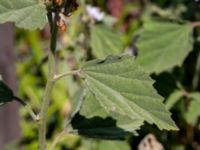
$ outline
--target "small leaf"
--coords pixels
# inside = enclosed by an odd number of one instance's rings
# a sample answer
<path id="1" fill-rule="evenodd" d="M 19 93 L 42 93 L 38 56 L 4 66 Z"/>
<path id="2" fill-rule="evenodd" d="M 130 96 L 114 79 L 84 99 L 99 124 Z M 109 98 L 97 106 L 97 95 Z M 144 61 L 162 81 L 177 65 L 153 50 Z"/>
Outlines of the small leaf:
<path id="1" fill-rule="evenodd" d="M 82 135 L 95 138 L 106 139 L 123 139 L 127 136 L 132 134 L 133 132 L 136 136 L 137 135 L 136 130 L 144 123 L 142 122 L 144 121 L 135 119 L 135 120 L 129 118 L 125 116 L 121 116 L 117 114 L 113 113 L 108 114 L 104 109 L 104 108 L 100 106 L 99 102 L 98 102 L 93 94 L 89 92 L 88 91 L 84 99 L 84 103 L 82 105 L 80 112 L 75 115 L 71 123 L 73 130 L 77 130 L 80 135 Z"/>
<path id="2" fill-rule="evenodd" d="M 169 111 L 180 99 L 181 101 L 181 99 L 183 96 L 183 91 L 177 91 L 179 90 L 175 91 L 167 98 L 166 102 L 166 106 Z"/>
<path id="3" fill-rule="evenodd" d="M 165 70 L 173 68 L 175 66 L 181 66 L 184 60 L 189 53 L 192 49 L 193 45 L 192 38 L 193 27 L 189 24 L 182 24 L 166 22 L 158 22 L 154 21 L 156 22 L 149 22 L 144 25 L 144 32 L 142 33 L 140 38 L 137 44 L 137 46 L 139 49 L 139 55 L 137 61 L 138 63 L 151 73 L 156 72 L 154 73 L 159 73 Z"/>
<path id="4" fill-rule="evenodd" d="M 87 63 L 82 67 L 81 71 L 81 75 L 85 78 L 85 82 L 90 92 L 94 94 L 97 100 L 107 113 L 110 114 L 114 113 L 123 116 L 125 116 L 134 120 L 137 119 L 142 121 L 146 121 L 151 124 L 154 123 L 161 129 L 176 130 L 177 128 L 173 121 L 172 121 L 170 117 L 170 112 L 166 108 L 162 101 L 162 97 L 158 95 L 156 91 L 152 85 L 153 81 L 135 62 L 134 58 L 130 56 L 116 57 L 118 56 L 110 56 L 103 60 L 97 60 L 91 61 Z"/>
<path id="5" fill-rule="evenodd" d="M 38 28 L 42 29 L 46 23 L 47 22 L 46 15 L 47 14 L 45 5 L 43 4 L 39 4 L 38 0 L 1 0 L 0 3 L 0 23 L 10 22 L 14 22 L 15 23 L 17 27 L 33 30 L 37 28 Z"/>
<path id="6" fill-rule="evenodd" d="M 0 106 L 1 106 L 11 101 L 12 101 L 13 97 L 13 91 L 9 88 L 8 87 L 2 80 L 0 75 Z"/>
<path id="7" fill-rule="evenodd" d="M 200 103 L 200 93 L 198 92 L 193 92 L 195 93 L 191 93 L 190 96 L 191 98 Z"/>
<path id="8" fill-rule="evenodd" d="M 185 114 L 185 118 L 187 122 L 188 123 L 192 125 L 196 125 L 197 121 L 198 123 L 198 119 L 200 116 L 200 93 L 191 93 L 190 96 L 192 100 L 189 106 L 188 110 Z"/>
<path id="9" fill-rule="evenodd" d="M 111 54 L 121 54 L 121 53 L 123 50 L 123 45 L 122 41 L 120 37 L 121 37 L 119 32 L 115 30 L 108 26 L 102 25 L 96 25 L 92 28 L 91 29 L 91 43 L 92 51 L 95 56 L 99 58 L 101 58 Z"/>

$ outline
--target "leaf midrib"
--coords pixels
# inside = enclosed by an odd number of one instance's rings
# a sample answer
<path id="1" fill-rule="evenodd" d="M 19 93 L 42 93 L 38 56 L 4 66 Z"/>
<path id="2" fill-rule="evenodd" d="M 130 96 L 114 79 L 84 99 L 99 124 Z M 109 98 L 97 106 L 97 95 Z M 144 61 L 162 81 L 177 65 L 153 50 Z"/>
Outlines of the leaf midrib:
<path id="1" fill-rule="evenodd" d="M 128 109 L 134 112 L 134 114 L 138 114 L 139 117 L 140 115 L 140 118 L 137 119 L 145 120 L 148 119 L 146 120 L 150 123 L 153 123 L 157 125 L 160 129 L 165 129 L 167 128 L 165 126 L 168 126 L 170 128 L 176 129 L 173 126 L 165 122 L 153 114 L 149 115 L 149 112 L 139 106 L 133 102 L 131 101 L 134 106 L 144 112 L 145 115 L 143 116 L 141 118 L 141 115 L 137 112 L 136 112 L 132 109 L 131 108 L 127 103 L 124 104 L 128 106 L 125 108 L 130 108 Z M 117 94 L 119 94 L 118 92 L 105 84 L 100 81 L 99 81 L 96 79 L 88 75 L 88 77 L 92 78 L 94 80 L 103 86 L 108 88 L 113 91 Z M 128 99 L 122 95 L 120 94 L 123 99 L 124 99 L 128 101 L 130 100 Z M 132 119 L 132 116 L 132 115 L 126 113 L 128 112 L 125 112 L 126 115 L 131 117 Z M 93 90 L 91 88 L 90 91 L 95 94 Z M 155 123 L 160 122 L 160 125 Z M 137 117 L 138 116 L 134 116 L 137 118 L 133 118 L 134 119 L 138 118 Z M 144 116 L 148 117 L 146 118 L 144 118 Z M 98 96 L 97 99 L 99 100 Z M 164 125 L 165 125 L 164 127 L 163 125 Z"/>
<path id="2" fill-rule="evenodd" d="M 87 76 L 91 78 L 103 86 L 109 89 L 118 95 L 120 95 L 120 97 L 124 97 L 122 98 L 128 101 L 131 101 L 125 97 L 118 92 L 114 89 L 113 89 L 100 81 L 90 76 Z M 128 115 L 126 111 L 125 114 L 129 116 L 134 119 L 136 119 L 136 118 L 145 120 L 144 119 L 144 118 L 140 116 L 140 114 L 139 113 L 134 111 L 127 103 L 122 103 L 125 104 L 127 109 L 128 107 L 131 112 L 133 111 L 133 113 L 139 115 L 137 116 L 136 116 L 133 118 L 132 114 L 131 117 L 129 113 Z M 141 110 L 145 111 L 146 116 L 147 114 L 152 120 L 152 117 L 148 115 L 148 112 L 133 102 L 133 105 L 134 103 L 135 107 L 139 107 L 139 109 L 143 109 Z M 97 94 L 91 89 L 90 89 L 92 93 Z M 99 99 L 97 96 L 95 97 L 98 99 Z M 108 100 L 110 100 L 109 97 Z M 116 105 L 115 102 L 114 104 Z M 123 113 L 122 115 L 124 115 Z M 141 117 L 138 117 L 139 116 Z"/>

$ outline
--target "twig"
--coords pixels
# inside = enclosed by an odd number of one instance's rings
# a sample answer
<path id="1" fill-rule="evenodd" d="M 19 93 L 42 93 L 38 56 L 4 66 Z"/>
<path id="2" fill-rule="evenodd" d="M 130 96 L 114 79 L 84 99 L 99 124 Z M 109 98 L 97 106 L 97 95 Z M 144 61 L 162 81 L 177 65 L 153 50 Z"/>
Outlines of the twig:
<path id="1" fill-rule="evenodd" d="M 197 60 L 197 62 L 194 75 L 192 83 L 193 88 L 195 91 L 197 87 L 198 88 L 199 79 L 200 73 L 200 52 L 199 52 Z"/>
<path id="2" fill-rule="evenodd" d="M 58 31 L 56 23 L 57 15 L 59 14 L 55 14 L 54 18 L 51 13 L 48 13 L 48 19 L 50 24 L 51 30 L 51 34 L 50 49 L 48 59 L 48 79 L 45 90 L 44 94 L 41 108 L 40 113 L 40 121 L 38 122 L 39 134 L 39 150 L 45 150 L 46 148 L 46 130 L 47 114 L 50 102 L 50 99 L 53 87 L 55 83 L 54 81 L 55 69 L 56 69 L 55 62 L 55 58 L 54 54 L 56 50 L 57 38 L 57 31 Z"/>
<path id="3" fill-rule="evenodd" d="M 18 102 L 25 107 L 28 112 L 33 119 L 35 121 L 39 121 L 40 117 L 39 119 L 39 115 L 36 115 L 29 104 L 24 101 L 20 98 L 16 96 L 13 96 L 13 99 Z"/>
<path id="4" fill-rule="evenodd" d="M 39 150 L 45 150 L 46 148 L 46 124 L 47 114 L 50 102 L 50 98 L 54 84 L 55 83 L 53 79 L 54 78 L 55 70 L 55 63 L 54 56 L 51 50 L 50 52 L 49 50 L 48 71 L 49 69 L 48 79 L 45 90 L 42 103 L 40 115 L 39 130 Z"/>
<path id="5" fill-rule="evenodd" d="M 54 76 L 54 80 L 57 81 L 63 78 L 64 77 L 71 75 L 79 75 L 79 70 L 75 70 L 73 71 L 64 73 L 57 75 Z"/>

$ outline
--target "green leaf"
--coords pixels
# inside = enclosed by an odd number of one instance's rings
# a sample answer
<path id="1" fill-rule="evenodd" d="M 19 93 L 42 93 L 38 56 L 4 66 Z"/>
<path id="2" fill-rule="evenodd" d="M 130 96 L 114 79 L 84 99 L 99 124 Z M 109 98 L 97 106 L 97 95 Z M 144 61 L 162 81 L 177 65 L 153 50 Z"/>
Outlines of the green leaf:
<path id="1" fill-rule="evenodd" d="M 138 63 L 151 73 L 156 72 L 154 73 L 159 73 L 163 71 L 174 67 L 175 66 L 181 66 L 184 60 L 189 53 L 192 49 L 193 45 L 192 38 L 193 27 L 189 24 L 181 24 L 169 22 L 158 22 L 154 21 L 156 22 L 149 22 L 144 25 L 144 32 L 142 33 L 140 38 L 137 44 L 137 46 L 139 50 L 139 55 L 137 61 Z"/>
<path id="2" fill-rule="evenodd" d="M 102 25 L 95 25 L 95 26 L 91 28 L 91 45 L 93 54 L 97 57 L 100 58 L 104 57 L 111 54 L 121 54 L 121 53 L 123 49 L 123 45 L 122 41 L 120 37 L 121 37 L 119 32 L 108 26 Z"/>
<path id="3" fill-rule="evenodd" d="M 46 23 L 47 19 L 46 18 L 47 11 L 46 13 L 46 8 L 44 4 L 39 4 L 38 0 L 1 0 L 0 3 L 0 23 L 10 22 L 14 22 L 15 23 L 17 27 L 33 30 L 37 28 L 38 28 L 42 29 Z"/>
<path id="4" fill-rule="evenodd" d="M 198 123 L 198 119 L 200 116 L 200 93 L 191 93 L 190 96 L 192 100 L 188 108 L 188 110 L 185 114 L 185 118 L 187 122 L 188 123 L 192 125 L 196 125 L 197 121 Z"/>
<path id="5" fill-rule="evenodd" d="M 105 140 L 101 141 L 100 140 L 99 145 L 97 149 L 98 150 L 131 150 L 130 145 L 129 147 L 128 143 L 119 141 L 103 141 Z"/>
<path id="6" fill-rule="evenodd" d="M 81 141 L 81 146 L 79 146 L 77 150 L 131 150 L 131 148 L 128 143 L 124 141 L 120 141 L 106 140 L 95 140 L 84 138 L 82 138 Z"/>
<path id="7" fill-rule="evenodd" d="M 71 123 L 73 130 L 77 130 L 80 135 L 82 135 L 95 138 L 108 139 L 123 139 L 127 136 L 133 134 L 137 135 L 136 131 L 143 123 L 143 121 L 138 119 L 133 119 L 126 116 L 123 116 L 113 112 L 111 113 L 106 112 L 106 110 L 102 107 L 101 106 L 96 98 L 91 92 L 87 92 L 86 97 L 85 95 L 84 101 L 78 114 L 75 115 Z"/>
<path id="8" fill-rule="evenodd" d="M 185 92 L 181 91 L 177 90 L 178 91 L 174 91 L 167 99 L 166 102 L 166 106 L 169 111 L 180 99 L 181 101 L 182 96 L 183 98 L 183 93 Z"/>
<path id="9" fill-rule="evenodd" d="M 0 106 L 1 106 L 11 101 L 12 101 L 13 97 L 13 95 L 14 95 L 12 90 L 9 88 L 8 87 L 2 80 L 0 75 Z"/>
<path id="10" fill-rule="evenodd" d="M 85 64 L 82 68 L 80 74 L 85 78 L 85 82 L 90 92 L 94 94 L 96 98 L 99 103 L 109 115 L 113 113 L 130 118 L 133 120 L 137 119 L 142 121 L 146 121 L 151 124 L 154 123 L 161 129 L 176 130 L 177 128 L 173 121 L 171 120 L 170 115 L 162 101 L 162 97 L 158 95 L 156 91 L 152 85 L 154 82 L 135 62 L 134 58 L 130 56 L 116 57 L 118 56 L 110 56 L 103 60 L 97 60 L 91 61 Z"/>
<path id="11" fill-rule="evenodd" d="M 200 103 L 200 93 L 198 92 L 193 92 L 195 93 L 191 93 L 190 96 L 191 98 Z"/>

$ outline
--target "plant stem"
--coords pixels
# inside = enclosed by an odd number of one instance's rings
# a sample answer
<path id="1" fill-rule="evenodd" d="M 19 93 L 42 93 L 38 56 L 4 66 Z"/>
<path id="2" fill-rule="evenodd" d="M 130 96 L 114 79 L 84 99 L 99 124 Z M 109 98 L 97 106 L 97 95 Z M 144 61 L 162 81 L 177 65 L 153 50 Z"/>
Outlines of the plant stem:
<path id="1" fill-rule="evenodd" d="M 55 82 L 54 83 L 55 66 L 55 62 L 53 53 L 50 51 L 49 51 L 48 68 L 49 73 L 48 74 L 48 79 L 45 90 L 42 103 L 40 115 L 39 128 L 39 150 L 45 150 L 46 148 L 46 124 L 48 108 L 50 103 L 50 98 L 54 84 Z"/>
<path id="2" fill-rule="evenodd" d="M 61 132 L 60 132 L 53 142 L 49 149 L 47 150 L 54 150 L 54 148 L 55 148 L 57 144 L 60 140 L 67 132 L 67 130 L 65 129 Z"/>
<path id="3" fill-rule="evenodd" d="M 79 74 L 79 70 L 75 70 L 73 71 L 72 71 L 64 73 L 57 75 L 54 76 L 54 80 L 57 81 L 63 78 L 64 77 L 71 75 L 78 75 Z"/>
<path id="4" fill-rule="evenodd" d="M 56 19 L 57 15 L 56 15 L 53 17 L 51 13 L 52 12 L 48 12 L 48 18 L 51 30 L 51 36 L 50 49 L 48 57 L 48 77 L 46 85 L 45 90 L 43 97 L 42 104 L 40 112 L 40 121 L 38 122 L 39 134 L 39 150 L 45 150 L 46 148 L 46 130 L 47 114 L 50 102 L 51 95 L 53 87 L 55 83 L 54 79 L 56 67 L 55 66 L 55 58 L 54 54 L 56 50 L 57 36 L 57 32 Z"/>
<path id="5" fill-rule="evenodd" d="M 54 148 L 55 148 L 57 144 L 60 140 L 68 131 L 66 130 L 68 130 L 68 126 L 69 126 L 72 119 L 78 111 L 79 110 L 81 106 L 83 101 L 83 97 L 85 96 L 85 92 L 80 99 L 74 111 L 68 118 L 66 122 L 65 127 L 62 132 L 60 132 L 53 142 L 49 149 L 47 150 L 54 150 Z"/>
<path id="6" fill-rule="evenodd" d="M 68 132 L 67 129 L 68 131 L 68 126 L 69 126 L 72 119 L 78 111 L 80 108 L 82 104 L 84 96 L 85 96 L 85 92 L 80 99 L 75 109 L 71 115 L 67 118 L 66 123 L 64 126 L 64 130 L 63 128 L 62 132 L 60 132 L 53 142 L 48 150 L 54 150 L 54 148 L 55 148 L 57 144 L 64 135 Z M 78 74 L 79 74 L 79 70 L 75 70 L 77 71 L 71 71 L 73 72 L 66 73 L 59 75 L 57 79 L 60 79 L 60 77 L 65 77 L 65 76 L 73 74 L 73 73 Z"/>
<path id="7" fill-rule="evenodd" d="M 51 13 L 49 14 L 48 15 L 48 19 L 50 24 L 51 30 L 50 28 L 51 32 L 51 37 L 52 35 L 50 44 L 51 52 L 54 54 L 56 50 L 57 40 L 57 36 L 58 30 L 56 22 L 58 16 L 57 12 L 54 17 L 55 18 L 51 18 L 53 17 Z"/>
<path id="8" fill-rule="evenodd" d="M 197 62 L 194 75 L 192 83 L 193 88 L 195 91 L 198 87 L 200 72 L 200 51 L 198 54 Z"/>
<path id="9" fill-rule="evenodd" d="M 35 121 L 39 121 L 39 116 L 35 114 L 30 105 L 24 101 L 20 98 L 16 96 L 14 96 L 13 99 L 15 100 L 25 107 L 25 108 L 33 119 Z"/>
<path id="10" fill-rule="evenodd" d="M 85 15 L 87 15 L 86 4 L 85 0 L 80 0 L 81 7 L 83 8 L 84 14 Z"/>

